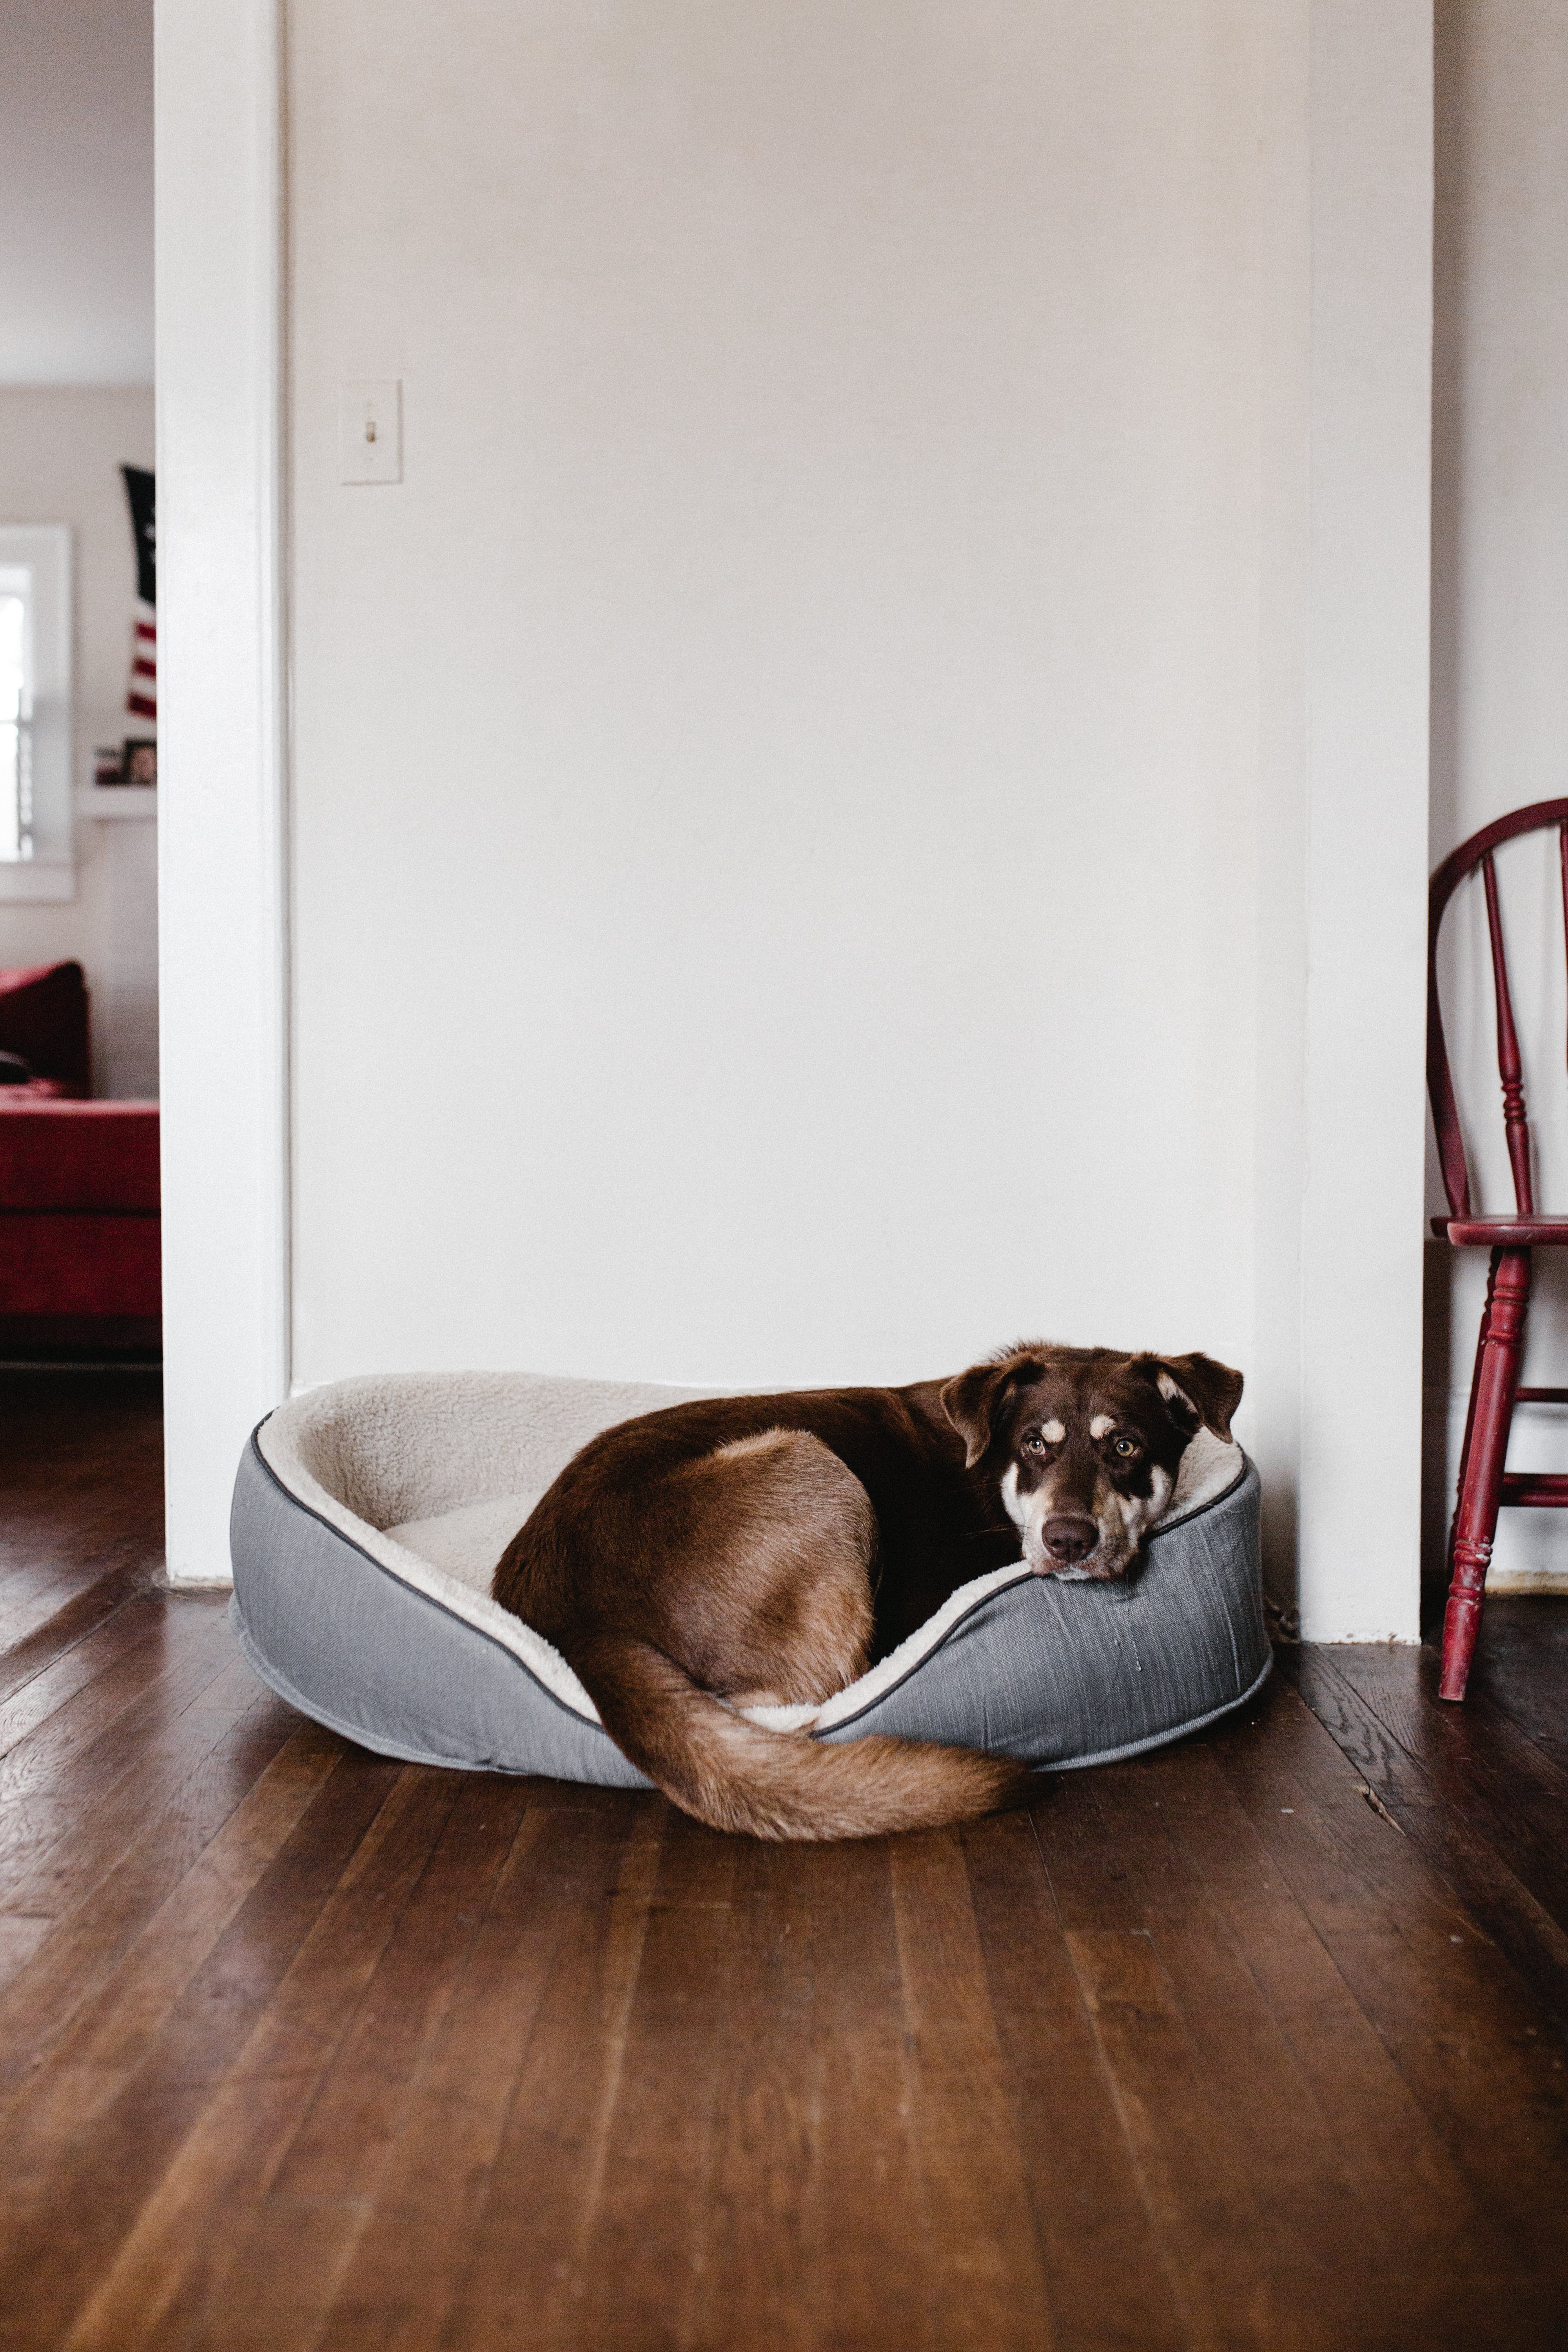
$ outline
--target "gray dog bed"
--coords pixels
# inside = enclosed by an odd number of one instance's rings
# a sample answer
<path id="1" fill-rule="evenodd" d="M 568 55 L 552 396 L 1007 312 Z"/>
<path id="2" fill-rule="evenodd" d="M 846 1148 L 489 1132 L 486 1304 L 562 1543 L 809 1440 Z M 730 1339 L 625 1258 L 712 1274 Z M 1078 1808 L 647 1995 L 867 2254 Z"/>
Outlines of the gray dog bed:
<path id="1" fill-rule="evenodd" d="M 298 1709 L 376 1752 L 413 1761 L 647 1788 L 602 1727 L 594 1704 L 554 1648 L 489 1598 L 489 1578 L 505 1545 L 570 1456 L 598 1430 L 700 1391 L 511 1374 L 356 1378 L 317 1390 L 277 1411 L 257 1429 L 239 1466 L 233 1508 L 234 1623 L 246 1656 L 261 1677 Z M 904 1645 L 819 1709 L 755 1710 L 759 1719 L 842 1740 L 873 1731 L 994 1749 L 1050 1769 L 1115 1760 L 1174 1738 L 1241 1704 L 1260 1686 L 1271 1664 L 1259 1591 L 1258 1473 L 1240 1450 L 1201 1433 L 1188 1451 L 1173 1504 L 1127 1583 L 1042 1581 L 1017 1562 L 964 1585 Z"/>

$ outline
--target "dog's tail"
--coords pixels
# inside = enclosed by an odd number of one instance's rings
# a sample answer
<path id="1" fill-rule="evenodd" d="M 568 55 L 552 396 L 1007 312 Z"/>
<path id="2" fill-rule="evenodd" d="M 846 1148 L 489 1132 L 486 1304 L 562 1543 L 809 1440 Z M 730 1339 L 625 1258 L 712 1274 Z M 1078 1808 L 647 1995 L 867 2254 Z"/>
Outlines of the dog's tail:
<path id="1" fill-rule="evenodd" d="M 605 1645 L 580 1670 L 613 1739 L 675 1804 L 712 1828 L 773 1840 L 836 1840 L 944 1826 L 1019 1801 L 1032 1783 L 1030 1769 L 1012 1759 L 975 1750 L 878 1735 L 836 1745 L 756 1724 L 692 1681 L 677 1664 L 648 1643 L 628 1641 Z"/>

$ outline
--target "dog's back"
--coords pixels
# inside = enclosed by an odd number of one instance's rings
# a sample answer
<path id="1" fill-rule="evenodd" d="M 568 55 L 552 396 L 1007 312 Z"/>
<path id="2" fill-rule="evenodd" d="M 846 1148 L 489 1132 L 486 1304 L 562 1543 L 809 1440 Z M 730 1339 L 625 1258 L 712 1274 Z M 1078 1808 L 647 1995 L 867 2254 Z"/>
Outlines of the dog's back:
<path id="1" fill-rule="evenodd" d="M 986 1533 L 963 1470 L 963 1448 L 930 1413 L 924 1390 L 830 1391 L 704 1401 L 641 1418 L 595 1438 L 566 1468 L 504 1554 L 493 1581 L 496 1598 L 551 1640 L 577 1672 L 616 1744 L 676 1802 L 712 1826 L 773 1838 L 837 1838 L 939 1825 L 992 1809 L 1028 1786 L 1026 1768 L 973 1751 L 872 1737 L 837 1747 L 750 1721 L 740 1707 L 820 1704 L 862 1672 L 873 1651 L 878 1582 L 897 1589 L 896 1623 L 921 1621 L 952 1587 L 986 1566 L 956 1539 Z M 951 1564 L 933 1600 L 929 1563 L 945 1553 Z"/>

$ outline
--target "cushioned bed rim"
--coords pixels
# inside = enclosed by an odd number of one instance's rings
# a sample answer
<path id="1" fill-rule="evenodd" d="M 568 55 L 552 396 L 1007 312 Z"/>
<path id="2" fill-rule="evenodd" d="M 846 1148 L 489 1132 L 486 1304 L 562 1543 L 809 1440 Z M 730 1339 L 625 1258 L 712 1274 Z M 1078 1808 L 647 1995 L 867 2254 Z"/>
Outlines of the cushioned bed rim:
<path id="1" fill-rule="evenodd" d="M 1116 1748 L 1030 1768 L 1044 1772 L 1075 1770 L 1125 1760 L 1196 1731 L 1247 1703 L 1262 1687 L 1273 1668 L 1272 1648 L 1247 1690 L 1180 1726 Z M 358 1727 L 306 1701 L 259 1652 L 250 1635 L 237 1597 L 230 1609 L 242 1654 L 264 1682 L 296 1709 L 370 1751 L 406 1758 L 406 1749 L 380 1742 Z M 268 1415 L 251 1432 L 250 1450 L 268 1482 L 293 1509 L 300 1510 L 355 1552 L 384 1579 L 445 1615 L 454 1615 L 437 1600 L 408 1583 L 288 1487 L 268 1464 L 258 1440 Z M 947 1627 L 936 1646 L 914 1660 L 898 1679 L 868 1698 L 861 1708 L 811 1737 L 839 1733 L 899 1689 L 942 1648 L 954 1633 L 999 1592 L 1033 1573 L 1020 1563 L 1017 1578 L 987 1591 Z M 468 1619 L 459 1619 L 471 1632 L 506 1656 L 558 1710 L 577 1723 L 585 1721 L 513 1651 Z M 1160 1527 L 1152 1541 L 1195 1521 L 1231 1497 L 1246 1481 L 1250 1466 L 1245 1456 L 1237 1475 L 1222 1491 Z M 426 1752 L 414 1760 L 443 1769 L 484 1769 L 460 1759 Z"/>

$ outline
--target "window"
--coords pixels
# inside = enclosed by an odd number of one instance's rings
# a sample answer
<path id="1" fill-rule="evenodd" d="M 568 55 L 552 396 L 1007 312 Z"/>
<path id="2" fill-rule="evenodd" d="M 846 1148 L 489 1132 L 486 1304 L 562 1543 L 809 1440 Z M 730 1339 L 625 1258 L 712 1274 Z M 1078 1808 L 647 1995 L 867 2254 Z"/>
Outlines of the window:
<path id="1" fill-rule="evenodd" d="M 30 575 L 18 566 L 0 571 L 0 860 L 30 858 L 33 853 L 31 763 Z"/>
<path id="2" fill-rule="evenodd" d="M 0 899 L 68 899 L 75 894 L 72 863 L 69 533 L 65 526 L 0 526 Z"/>

